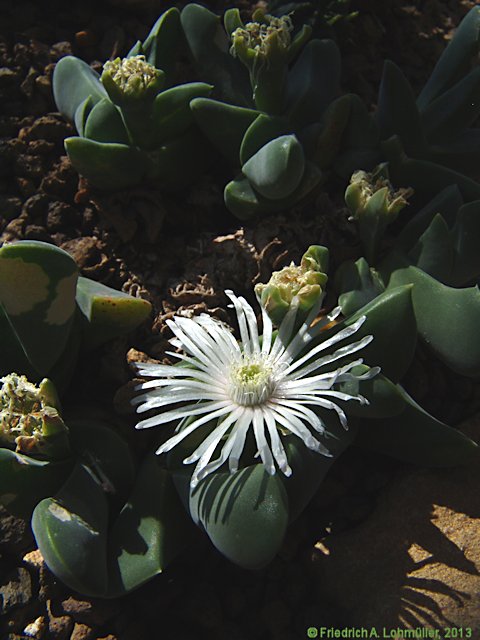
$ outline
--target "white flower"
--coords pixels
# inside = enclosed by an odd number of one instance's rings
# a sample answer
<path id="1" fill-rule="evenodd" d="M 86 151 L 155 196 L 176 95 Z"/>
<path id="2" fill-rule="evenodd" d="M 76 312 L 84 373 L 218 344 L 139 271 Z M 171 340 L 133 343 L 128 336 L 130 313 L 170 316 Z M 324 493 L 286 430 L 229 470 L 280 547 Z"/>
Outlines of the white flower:
<path id="1" fill-rule="evenodd" d="M 168 452 L 191 433 L 214 420 L 216 424 L 193 454 L 184 460 L 185 464 L 197 463 L 191 478 L 192 487 L 227 461 L 231 472 L 237 471 L 248 432 L 252 428 L 261 461 L 269 474 L 274 475 L 277 466 L 288 477 L 291 473 L 280 433 L 291 433 L 300 438 L 308 448 L 329 457 L 328 449 L 313 435 L 321 436 L 325 433 L 325 424 L 317 413 L 318 409 L 335 410 L 343 427 L 347 429 L 347 416 L 334 400 L 368 402 L 362 395 L 352 396 L 334 389 L 335 384 L 349 380 L 372 378 L 380 369 L 374 367 L 360 377 L 351 373 L 351 369 L 364 361 L 358 359 L 333 370 L 325 370 L 328 365 L 365 347 L 374 337 L 369 336 L 327 352 L 333 346 L 354 334 L 366 320 L 365 316 L 307 351 L 306 348 L 325 326 L 340 314 L 339 307 L 322 321 L 312 324 L 319 310 L 320 303 L 313 308 L 305 322 L 293 336 L 296 314 L 295 303 L 291 306 L 274 338 L 272 322 L 262 307 L 263 339 L 259 339 L 258 327 L 254 311 L 244 298 L 238 298 L 230 291 L 225 291 L 236 311 L 242 343 L 237 342 L 227 326 L 205 314 L 191 319 L 180 317 L 167 321 L 176 338 L 170 342 L 186 354 L 167 352 L 183 361 L 181 366 L 142 363 L 137 365 L 140 375 L 155 378 L 136 387 L 147 391 L 133 400 L 139 413 L 180 403 L 187 403 L 139 422 L 136 427 L 141 429 L 193 417 L 191 422 L 169 439 L 157 450 L 157 454 Z M 223 439 L 220 455 L 212 461 L 215 451 Z"/>

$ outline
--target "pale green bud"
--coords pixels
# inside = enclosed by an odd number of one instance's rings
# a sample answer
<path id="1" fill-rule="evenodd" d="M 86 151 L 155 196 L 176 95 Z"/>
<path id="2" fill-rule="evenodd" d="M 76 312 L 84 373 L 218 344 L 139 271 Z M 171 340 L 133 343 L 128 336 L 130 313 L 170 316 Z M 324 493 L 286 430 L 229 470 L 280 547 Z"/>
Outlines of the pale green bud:
<path id="1" fill-rule="evenodd" d="M 2 385 L 0 389 L 0 445 L 12 449 L 19 453 L 45 458 L 61 458 L 69 454 L 68 429 L 58 413 L 59 403 L 55 388 L 50 380 L 44 379 L 38 387 L 27 380 L 25 376 L 12 373 L 0 379 Z"/>
<path id="2" fill-rule="evenodd" d="M 381 164 L 374 172 L 370 173 L 363 171 L 358 171 L 353 174 L 345 193 L 345 201 L 352 215 L 353 219 L 359 219 L 370 209 L 375 209 L 375 211 L 385 216 L 388 224 L 394 221 L 400 212 L 408 203 L 408 199 L 413 193 L 413 189 L 409 188 L 401 188 L 395 191 L 388 178 L 383 175 L 385 168 Z"/>
<path id="3" fill-rule="evenodd" d="M 255 285 L 255 290 L 260 302 L 275 325 L 278 327 L 294 301 L 298 308 L 298 318 L 303 320 L 311 309 L 323 299 L 325 286 L 328 279 L 326 272 L 328 264 L 328 249 L 313 244 L 302 257 L 300 266 L 295 265 L 292 261 L 291 265 L 273 273 L 268 283 Z"/>

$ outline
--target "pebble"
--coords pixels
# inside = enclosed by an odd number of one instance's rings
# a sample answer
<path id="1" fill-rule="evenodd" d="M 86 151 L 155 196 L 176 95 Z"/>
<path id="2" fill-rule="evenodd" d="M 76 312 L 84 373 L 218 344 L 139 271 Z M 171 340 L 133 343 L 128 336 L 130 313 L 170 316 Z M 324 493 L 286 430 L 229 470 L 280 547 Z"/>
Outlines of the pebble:
<path id="1" fill-rule="evenodd" d="M 32 598 L 32 581 L 29 573 L 26 568 L 21 567 L 17 567 L 10 572 L 0 586 L 0 615 L 5 614 L 15 607 L 28 604 Z"/>

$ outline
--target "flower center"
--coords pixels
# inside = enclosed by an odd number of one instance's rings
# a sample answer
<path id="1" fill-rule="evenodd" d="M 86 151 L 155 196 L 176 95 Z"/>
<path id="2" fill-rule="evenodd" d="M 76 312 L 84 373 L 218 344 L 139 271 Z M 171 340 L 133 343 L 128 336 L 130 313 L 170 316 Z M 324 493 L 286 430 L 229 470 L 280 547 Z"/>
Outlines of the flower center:
<path id="1" fill-rule="evenodd" d="M 260 360 L 246 360 L 243 364 L 232 367 L 230 377 L 229 392 L 233 401 L 238 404 L 248 406 L 259 405 L 265 403 L 272 394 L 276 386 L 273 374 L 273 369 Z"/>

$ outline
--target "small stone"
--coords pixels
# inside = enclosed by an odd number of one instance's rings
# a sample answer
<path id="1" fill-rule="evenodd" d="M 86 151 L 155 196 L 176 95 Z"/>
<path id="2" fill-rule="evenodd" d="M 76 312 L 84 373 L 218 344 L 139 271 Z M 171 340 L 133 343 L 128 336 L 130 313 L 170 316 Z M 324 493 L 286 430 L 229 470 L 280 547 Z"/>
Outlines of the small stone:
<path id="1" fill-rule="evenodd" d="M 69 640 L 92 640 L 94 637 L 94 632 L 92 628 L 85 624 L 79 623 L 76 622 Z"/>
<path id="2" fill-rule="evenodd" d="M 32 582 L 29 572 L 24 567 L 18 567 L 8 574 L 4 582 L 0 586 L 0 615 L 7 613 L 14 607 L 28 604 L 32 598 Z"/>
<path id="3" fill-rule="evenodd" d="M 119 610 L 119 606 L 118 601 L 110 600 L 103 601 L 99 600 L 93 602 L 86 599 L 82 600 L 72 596 L 62 601 L 58 611 L 62 614 L 71 616 L 77 622 L 90 625 L 102 625 L 117 614 Z"/>
<path id="4" fill-rule="evenodd" d="M 54 232 L 70 229 L 75 226 L 77 219 L 77 211 L 72 206 L 62 202 L 54 201 L 49 204 L 47 218 L 47 227 L 49 231 Z"/>
<path id="5" fill-rule="evenodd" d="M 28 638 L 32 638 L 36 640 L 40 640 L 43 636 L 46 628 L 45 620 L 43 616 L 40 616 L 33 622 L 29 624 L 24 628 L 23 632 Z"/>
<path id="6" fill-rule="evenodd" d="M 48 619 L 48 627 L 49 633 L 53 640 L 67 640 L 70 638 L 74 625 L 73 619 L 67 615 L 55 615 L 52 609 L 53 605 L 51 600 L 48 600 L 46 604 L 47 605 Z"/>
<path id="7" fill-rule="evenodd" d="M 16 175 L 23 177 L 35 179 L 36 178 L 40 178 L 45 172 L 44 162 L 40 156 L 25 154 L 21 154 L 14 159 L 14 170 Z"/>
<path id="8" fill-rule="evenodd" d="M 50 53 L 53 59 L 57 60 L 68 55 L 72 55 L 73 52 L 71 43 L 67 41 L 63 41 L 55 43 L 51 46 Z"/>
<path id="9" fill-rule="evenodd" d="M 43 557 L 41 553 L 38 549 L 36 549 L 24 555 L 23 560 L 24 563 L 32 567 L 33 569 L 38 570 L 44 565 L 44 561 Z"/>
<path id="10" fill-rule="evenodd" d="M 51 243 L 50 236 L 44 227 L 37 225 L 27 225 L 25 229 L 25 233 L 24 238 L 30 240 L 37 240 L 46 242 Z"/>
<path id="11" fill-rule="evenodd" d="M 48 196 L 44 194 L 40 193 L 36 193 L 30 197 L 26 200 L 23 206 L 23 210 L 29 218 L 37 220 L 41 220 L 45 214 L 48 206 L 49 200 Z"/>

